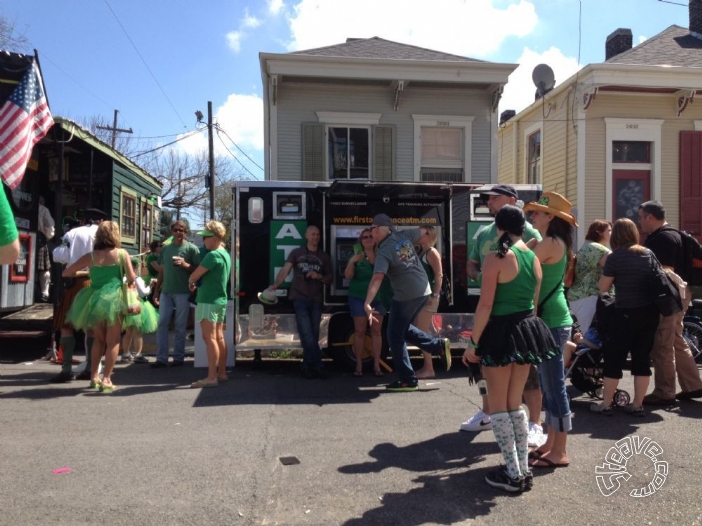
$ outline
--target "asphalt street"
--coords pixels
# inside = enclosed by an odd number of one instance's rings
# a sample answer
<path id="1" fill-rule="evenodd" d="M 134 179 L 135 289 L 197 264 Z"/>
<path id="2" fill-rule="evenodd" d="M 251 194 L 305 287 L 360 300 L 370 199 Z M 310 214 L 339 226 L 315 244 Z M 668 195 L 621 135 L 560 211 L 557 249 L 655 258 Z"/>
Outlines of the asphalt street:
<path id="1" fill-rule="evenodd" d="M 382 388 L 389 378 L 361 377 L 333 370 L 330 380 L 302 380 L 295 361 L 264 361 L 261 367 L 240 359 L 228 382 L 210 389 L 190 389 L 189 383 L 204 376 L 189 357 L 185 367 L 154 370 L 141 364 L 119 365 L 113 379 L 119 390 L 109 396 L 90 389 L 85 381 L 56 385 L 47 382 L 59 367 L 43 361 L 6 358 L 0 350 L 0 444 L 3 452 L 0 473 L 0 524 L 17 525 L 172 525 L 381 525 L 478 524 L 702 524 L 702 450 L 700 446 L 702 402 L 682 402 L 673 407 L 655 409 L 642 419 L 618 411 L 612 418 L 591 414 L 587 395 L 573 398 L 574 429 L 569 438 L 570 467 L 537 471 L 533 491 L 514 497 L 485 485 L 484 475 L 502 462 L 492 432 L 459 433 L 459 424 L 478 410 L 480 400 L 475 386 L 469 386 L 458 359 L 451 373 L 440 373 L 436 380 L 422 381 L 420 393 L 388 393 Z M 594 472 L 618 439 L 636 436 L 653 440 L 662 447 L 656 459 L 668 462 L 668 473 L 656 493 L 636 499 L 629 492 L 648 485 L 655 475 L 653 461 L 641 453 L 633 455 L 626 466 L 631 478 L 609 497 L 601 495 Z M 632 381 L 627 375 L 621 386 L 632 391 Z M 285 457 L 300 461 L 284 466 Z"/>

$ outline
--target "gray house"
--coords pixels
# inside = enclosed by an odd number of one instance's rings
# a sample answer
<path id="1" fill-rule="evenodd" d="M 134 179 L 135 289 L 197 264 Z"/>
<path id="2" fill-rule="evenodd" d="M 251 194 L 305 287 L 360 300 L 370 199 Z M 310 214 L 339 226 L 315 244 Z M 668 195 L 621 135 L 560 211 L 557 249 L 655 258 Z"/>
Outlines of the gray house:
<path id="1" fill-rule="evenodd" d="M 349 39 L 343 44 L 285 54 L 260 53 L 260 63 L 264 90 L 265 154 L 265 179 L 284 181 L 354 179 L 420 182 L 440 181 L 485 183 L 497 180 L 497 106 L 509 75 L 518 65 L 486 62 L 373 37 L 366 39 Z"/>

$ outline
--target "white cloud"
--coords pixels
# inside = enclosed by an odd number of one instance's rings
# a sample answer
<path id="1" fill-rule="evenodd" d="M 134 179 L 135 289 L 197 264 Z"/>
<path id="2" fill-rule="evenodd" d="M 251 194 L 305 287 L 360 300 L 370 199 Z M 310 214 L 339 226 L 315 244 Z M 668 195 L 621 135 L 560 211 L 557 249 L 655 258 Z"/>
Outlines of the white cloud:
<path id="1" fill-rule="evenodd" d="M 236 143 L 243 151 L 261 165 L 261 155 L 263 148 L 263 101 L 258 95 L 247 95 L 231 94 L 223 104 L 214 110 L 213 120 L 227 135 L 221 133 L 221 140 L 215 135 L 214 146 L 216 155 L 228 156 L 227 149 L 234 153 L 240 161 L 248 165 L 252 172 L 262 175 L 258 169 L 254 170 L 246 159 L 232 143 Z M 178 143 L 183 151 L 189 154 L 195 154 L 208 149 L 207 133 L 201 133 L 188 138 Z"/>
<path id="2" fill-rule="evenodd" d="M 536 89 L 531 76 L 535 66 L 543 63 L 549 65 L 553 70 L 557 87 L 580 69 L 576 58 L 564 56 L 559 48 L 552 47 L 542 53 L 538 53 L 529 49 L 525 48 L 521 56 L 518 60 L 519 66 L 510 76 L 502 97 L 499 110 L 514 109 L 517 113 L 533 103 Z"/>
<path id="3" fill-rule="evenodd" d="M 309 49 L 343 42 L 347 37 L 366 38 L 376 36 L 391 40 L 470 57 L 484 57 L 497 50 L 507 36 L 525 36 L 533 30 L 538 20 L 534 4 L 527 0 L 521 0 L 504 8 L 494 7 L 492 0 L 435 0 L 428 9 L 426 3 L 401 0 L 356 0 L 352 3 L 345 0 L 300 0 L 290 11 L 291 40 L 288 45 L 289 50 Z"/>
<path id="4" fill-rule="evenodd" d="M 284 4 L 282 0 L 268 0 L 268 10 L 272 15 L 276 15 L 284 8 Z"/>
<path id="5" fill-rule="evenodd" d="M 649 38 L 647 37 L 642 35 L 638 37 L 638 44 L 640 44 L 644 42 Z"/>
<path id="6" fill-rule="evenodd" d="M 230 49 L 236 53 L 240 51 L 241 47 L 241 43 L 242 33 L 239 31 L 232 31 L 227 33 L 226 37 L 227 43 Z"/>
<path id="7" fill-rule="evenodd" d="M 243 28 L 258 28 L 261 24 L 261 20 L 249 14 L 248 10 L 245 10 L 245 15 L 241 22 L 240 27 Z"/>

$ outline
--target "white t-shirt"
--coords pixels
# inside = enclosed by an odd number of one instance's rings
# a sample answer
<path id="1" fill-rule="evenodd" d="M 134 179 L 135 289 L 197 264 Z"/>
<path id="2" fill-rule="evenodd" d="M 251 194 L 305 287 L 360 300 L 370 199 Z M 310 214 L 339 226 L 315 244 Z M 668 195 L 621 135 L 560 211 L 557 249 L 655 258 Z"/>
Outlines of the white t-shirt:
<path id="1" fill-rule="evenodd" d="M 86 225 L 70 230 L 63 238 L 63 244 L 53 250 L 53 255 L 56 262 L 70 265 L 74 263 L 84 255 L 92 252 L 98 225 Z"/>

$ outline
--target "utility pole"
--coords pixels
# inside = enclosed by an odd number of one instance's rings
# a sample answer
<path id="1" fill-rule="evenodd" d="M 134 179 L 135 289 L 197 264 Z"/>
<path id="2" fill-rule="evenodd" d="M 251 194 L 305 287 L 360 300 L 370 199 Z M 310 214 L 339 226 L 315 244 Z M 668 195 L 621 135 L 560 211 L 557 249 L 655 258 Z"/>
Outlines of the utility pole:
<path id="1" fill-rule="evenodd" d="M 177 212 L 177 216 L 176 219 L 179 220 L 181 219 L 182 196 L 181 180 L 182 176 L 182 168 L 180 168 L 178 172 L 178 181 L 176 198 L 178 203 L 176 208 Z"/>
<path id="2" fill-rule="evenodd" d="M 208 100 L 208 127 L 209 149 L 209 187 L 210 209 L 210 219 L 215 220 L 215 174 L 214 157 L 213 134 L 212 109 L 212 102 Z"/>
<path id="3" fill-rule="evenodd" d="M 118 110 L 116 108 L 114 111 L 114 123 L 112 127 L 100 126 L 96 126 L 97 129 L 107 130 L 108 131 L 112 131 L 112 136 L 111 145 L 113 149 L 115 149 L 116 139 L 116 132 L 130 133 L 134 133 L 131 128 L 127 129 L 122 129 L 117 127 L 118 114 Z"/>

